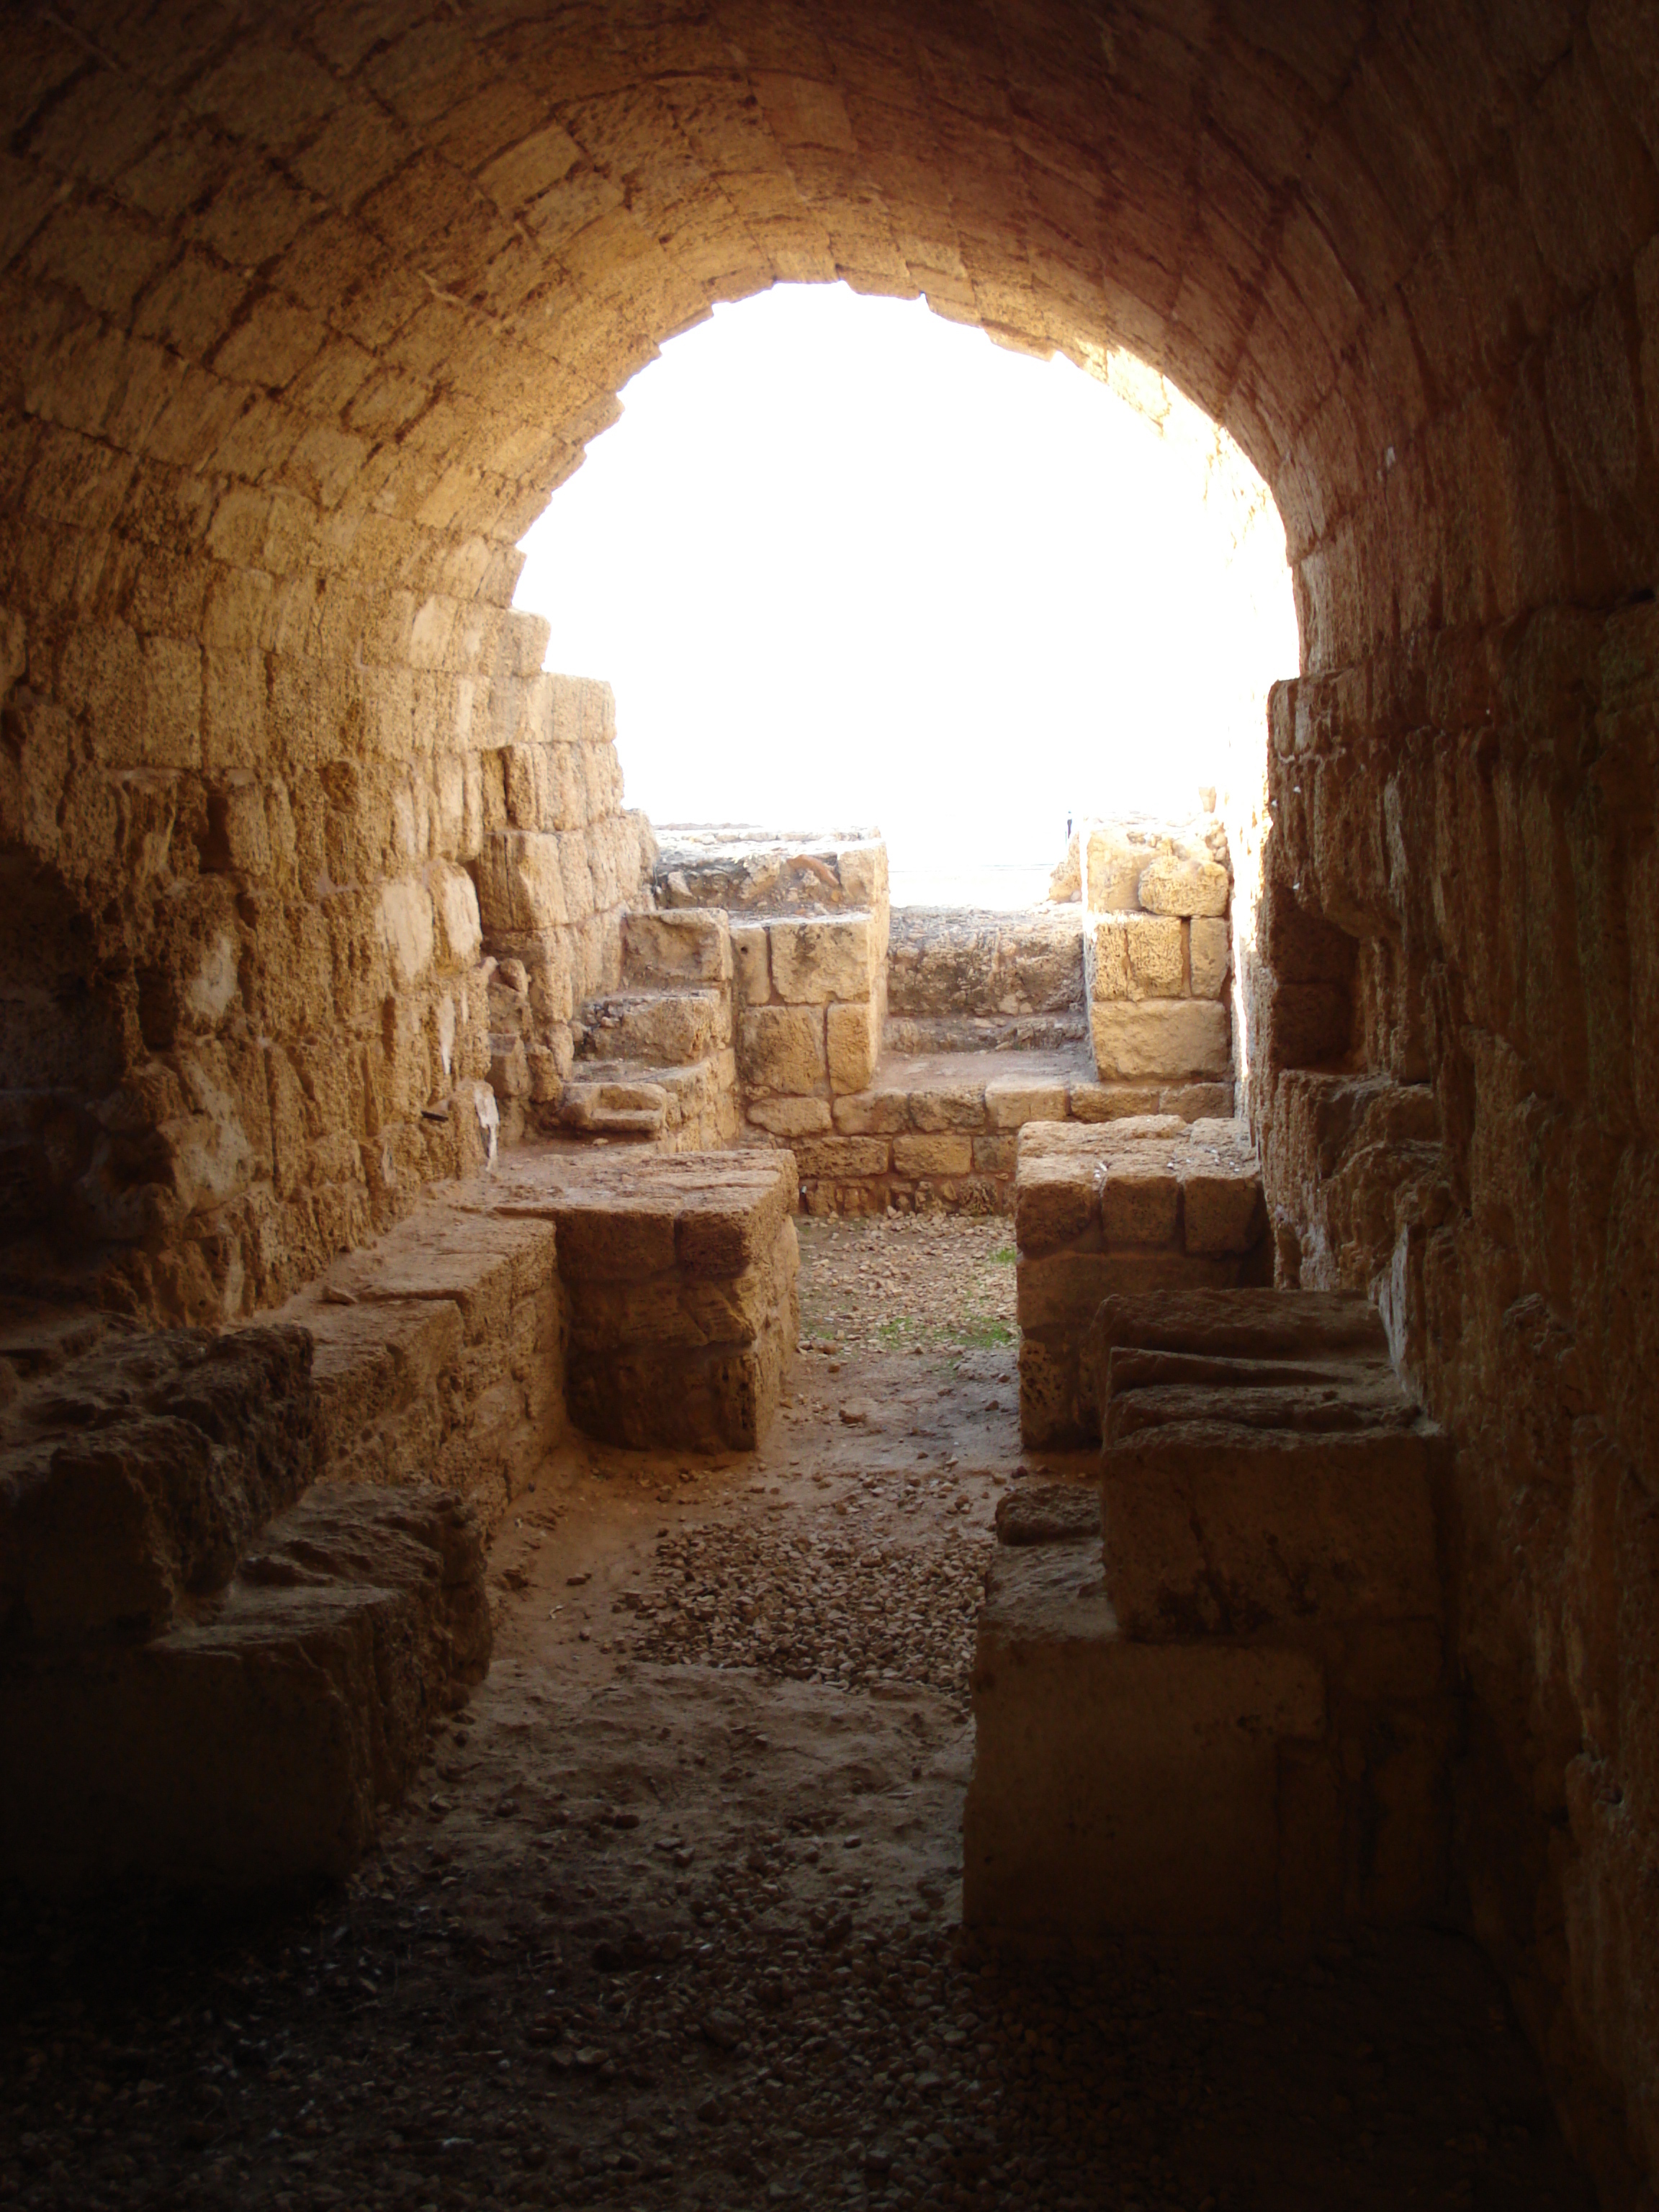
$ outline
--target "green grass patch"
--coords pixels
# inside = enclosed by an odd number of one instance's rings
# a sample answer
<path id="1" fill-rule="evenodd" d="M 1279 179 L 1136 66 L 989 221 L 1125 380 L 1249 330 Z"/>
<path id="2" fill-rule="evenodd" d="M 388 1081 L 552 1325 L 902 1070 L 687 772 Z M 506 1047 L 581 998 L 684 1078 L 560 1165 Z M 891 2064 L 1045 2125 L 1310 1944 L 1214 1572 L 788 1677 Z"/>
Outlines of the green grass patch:
<path id="1" fill-rule="evenodd" d="M 1017 1256 L 1016 1249 L 1012 1245 L 1006 1245 L 998 1248 L 990 1255 L 992 1264 L 1012 1266 L 1016 1263 Z"/>

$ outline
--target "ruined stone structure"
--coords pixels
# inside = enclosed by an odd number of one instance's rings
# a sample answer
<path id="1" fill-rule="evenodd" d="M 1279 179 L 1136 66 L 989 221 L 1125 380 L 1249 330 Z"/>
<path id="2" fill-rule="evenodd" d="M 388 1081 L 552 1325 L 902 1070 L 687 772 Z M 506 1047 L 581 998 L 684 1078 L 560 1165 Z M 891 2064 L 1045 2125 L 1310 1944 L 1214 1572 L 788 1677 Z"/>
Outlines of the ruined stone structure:
<path id="1" fill-rule="evenodd" d="M 1448 1437 L 1446 1612 L 1468 1717 L 1453 1759 L 1452 1882 L 1509 1983 L 1589 2155 L 1659 2173 L 1655 1636 L 1659 1631 L 1659 848 L 1653 822 L 1659 647 L 1659 41 L 1642 0 L 1206 9 L 1038 4 L 1018 15 L 893 6 L 311 10 L 167 17 L 72 0 L 6 21 L 0 581 L 6 1251 L 10 1283 L 160 1322 L 224 1324 L 279 1302 L 416 1204 L 424 1181 L 477 1166 L 575 1061 L 577 1009 L 623 983 L 621 915 L 651 857 L 618 804 L 604 692 L 540 678 L 538 633 L 509 614 L 520 536 L 659 342 L 720 301 L 795 278 L 914 295 L 1010 344 L 1104 369 L 1127 347 L 1210 410 L 1272 485 L 1293 563 L 1303 664 L 1273 702 L 1266 835 L 1230 828 L 1234 869 L 1252 888 L 1234 946 L 1242 1065 L 1282 1287 L 1376 1296 L 1399 1367 Z M 855 1060 L 869 1008 L 833 991 L 803 1020 L 775 969 L 750 1034 L 779 1098 L 834 1108 L 828 1011 Z M 690 1042 L 720 1065 L 719 1012 Z"/>

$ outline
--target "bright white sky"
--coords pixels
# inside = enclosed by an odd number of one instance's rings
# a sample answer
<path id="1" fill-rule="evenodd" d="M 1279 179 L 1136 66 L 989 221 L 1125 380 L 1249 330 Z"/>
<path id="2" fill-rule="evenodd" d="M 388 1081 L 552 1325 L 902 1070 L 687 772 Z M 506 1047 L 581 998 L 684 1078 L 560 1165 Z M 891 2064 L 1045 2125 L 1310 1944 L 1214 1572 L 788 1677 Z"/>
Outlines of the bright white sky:
<path id="1" fill-rule="evenodd" d="M 860 297 L 840 287 L 777 287 L 680 336 L 626 387 L 624 419 L 599 440 L 532 531 L 516 603 L 551 620 L 548 666 L 612 682 L 629 799 L 657 821 L 744 821 L 781 829 L 869 823 L 885 831 L 896 880 L 1008 862 L 1048 870 L 1061 854 L 1066 817 L 1128 805 L 1193 812 L 1199 784 L 1216 781 L 1223 723 L 1297 664 L 1289 583 L 1250 586 L 1231 566 L 1225 520 L 1204 508 L 1197 464 L 1132 408 L 1071 364 L 1016 356 L 911 302 Z"/>

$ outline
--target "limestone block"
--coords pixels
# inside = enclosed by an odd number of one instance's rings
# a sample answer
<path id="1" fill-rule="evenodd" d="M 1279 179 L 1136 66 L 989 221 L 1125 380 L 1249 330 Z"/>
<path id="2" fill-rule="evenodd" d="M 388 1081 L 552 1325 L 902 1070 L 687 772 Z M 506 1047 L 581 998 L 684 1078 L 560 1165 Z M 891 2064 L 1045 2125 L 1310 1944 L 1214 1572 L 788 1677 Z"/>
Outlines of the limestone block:
<path id="1" fill-rule="evenodd" d="M 1100 1188 L 1099 1202 L 1103 1236 L 1108 1248 L 1170 1244 L 1176 1238 L 1181 1188 L 1176 1174 L 1169 1167 L 1121 1165 L 1112 1164 Z"/>
<path id="2" fill-rule="evenodd" d="M 1231 1072 L 1231 1026 L 1225 1006 L 1213 1000 L 1169 1000 L 1130 1003 L 1097 1000 L 1091 1008 L 1091 1026 L 1097 1064 L 1103 1079 L 1127 1079 L 1178 1075 L 1224 1076 Z"/>
<path id="3" fill-rule="evenodd" d="M 835 1097 L 832 1109 L 836 1128 L 849 1135 L 891 1134 L 909 1127 L 908 1099 L 903 1092 L 867 1091 Z"/>
<path id="4" fill-rule="evenodd" d="M 415 1299 L 451 1302 L 461 1313 L 465 1341 L 474 1345 L 506 1328 L 514 1308 L 553 1279 L 555 1237 L 547 1222 L 489 1216 L 447 1206 L 423 1209 L 389 1231 L 370 1248 L 340 1258 L 329 1271 L 327 1287 L 368 1305 Z"/>
<path id="5" fill-rule="evenodd" d="M 831 1004 L 826 1011 L 826 1047 L 831 1091 L 841 1095 L 864 1093 L 874 1073 L 879 1052 L 880 1024 L 878 1006 L 872 1000 L 861 1003 Z"/>
<path id="6" fill-rule="evenodd" d="M 829 1136 L 805 1139 L 793 1147 L 798 1168 L 802 1177 L 856 1179 L 885 1174 L 890 1166 L 890 1142 L 882 1136 Z"/>
<path id="7" fill-rule="evenodd" d="M 216 1338 L 197 1330 L 155 1334 L 122 1329 L 13 1400 L 0 1424 L 0 1632 L 24 1643 L 154 1631 L 170 1621 L 181 1598 L 222 1589 L 254 1532 L 302 1491 L 317 1468 L 310 1344 L 298 1330 L 277 1325 Z"/>
<path id="8" fill-rule="evenodd" d="M 746 1009 L 739 1015 L 738 1051 L 741 1079 L 746 1090 L 798 1094 L 812 1093 L 828 1077 L 823 1012 L 815 1008 L 787 1006 Z"/>
<path id="9" fill-rule="evenodd" d="M 436 923 L 436 951 L 438 966 L 447 973 L 468 969 L 477 963 L 482 948 L 482 925 L 475 885 L 466 872 L 453 863 L 435 862 L 428 873 Z"/>
<path id="10" fill-rule="evenodd" d="M 730 931 L 733 964 L 733 994 L 738 1006 L 763 1006 L 769 1000 L 771 994 L 768 929 L 760 922 L 735 922 Z"/>
<path id="11" fill-rule="evenodd" d="M 830 1103 L 821 1098 L 804 1097 L 783 1097 L 753 1101 L 747 1109 L 747 1120 L 773 1133 L 793 1138 L 826 1132 L 832 1127 Z"/>
<path id="12" fill-rule="evenodd" d="M 869 915 L 860 914 L 777 920 L 769 924 L 772 982 L 779 998 L 789 1005 L 819 1006 L 833 1000 L 859 1001 L 869 999 L 874 970 Z"/>
<path id="13" fill-rule="evenodd" d="M 1017 1272 L 1017 1317 L 1022 1330 L 1053 1332 L 1051 1348 L 1063 1358 L 1066 1373 L 1081 1375 L 1079 1403 L 1092 1410 L 1097 1402 L 1094 1376 L 1089 1370 L 1088 1347 L 1091 1324 L 1103 1300 L 1154 1290 L 1228 1286 L 1237 1271 L 1224 1257 L 1194 1257 L 1174 1249 L 1155 1247 L 1145 1249 L 1062 1250 L 1029 1259 L 1022 1249 Z"/>
<path id="14" fill-rule="evenodd" d="M 975 1763 L 964 1817 L 964 1922 L 975 1929 L 1033 1941 L 1072 1942 L 1115 1933 L 1255 1932 L 1276 1923 L 1279 1893 L 1279 1771 L 1281 1746 L 1318 1742 L 1328 1725 L 1324 1682 L 1318 1662 L 1307 1652 L 1227 1646 L 1138 1645 L 1121 1632 L 1102 1584 L 1098 1553 L 1085 1542 L 999 1548 L 989 1571 L 975 1666 Z"/>
<path id="15" fill-rule="evenodd" d="M 1018 1135 L 1012 1132 L 973 1137 L 973 1163 L 975 1172 L 1012 1176 L 1015 1170 L 1018 1151 Z"/>
<path id="16" fill-rule="evenodd" d="M 1231 882 L 1227 870 L 1214 861 L 1173 854 L 1160 855 L 1141 872 L 1138 886 L 1139 904 L 1153 914 L 1175 916 L 1218 916 L 1225 914 Z"/>
<path id="17" fill-rule="evenodd" d="M 1214 1083 L 1192 1083 L 1165 1086 L 1158 1096 L 1161 1109 L 1189 1123 L 1203 1119 L 1231 1120 L 1235 1110 L 1234 1085 L 1231 1081 Z"/>
<path id="18" fill-rule="evenodd" d="M 1140 1637 L 1241 1632 L 1320 1617 L 1328 1620 L 1437 1619 L 1441 1603 L 1431 1486 L 1435 1452 L 1421 1436 L 1406 1431 L 1334 1434 L 1280 1429 L 1245 1433 L 1194 1419 L 1112 1443 L 1103 1457 L 1103 1528 L 1111 1597 L 1127 1632 Z"/>
<path id="19" fill-rule="evenodd" d="M 1231 968 L 1231 927 L 1223 918 L 1199 916 L 1189 923 L 1191 991 L 1195 998 L 1221 998 L 1224 994 Z"/>
<path id="20" fill-rule="evenodd" d="M 928 1133 L 947 1131 L 981 1132 L 987 1126 L 983 1089 L 976 1084 L 941 1084 L 909 1093 L 909 1119 L 914 1128 Z"/>
<path id="21" fill-rule="evenodd" d="M 489 1666 L 490 1626 L 477 1525 L 459 1501 L 425 1485 L 394 1490 L 321 1484 L 268 1527 L 222 1595 L 189 1620 L 138 1646 L 102 1645 L 54 1654 L 10 1680 L 0 1711 L 0 1765 L 31 1778 L 28 1793 L 0 1792 L 0 1868 L 60 1893 L 133 1878 L 235 1890 L 337 1881 L 374 1838 L 382 1805 L 398 1801 L 426 1753 L 434 1718 L 459 1704 Z"/>
<path id="22" fill-rule="evenodd" d="M 1146 913 L 1109 916 L 1093 922 L 1085 939 L 1087 984 L 1091 1000 L 1107 1000 L 1176 999 L 1186 995 L 1187 981 L 1181 920 Z"/>
<path id="23" fill-rule="evenodd" d="M 1015 1202 L 1016 1239 L 1020 1253 L 1036 1255 L 1058 1250 L 1073 1243 L 1098 1224 L 1098 1193 L 1103 1174 L 1096 1160 L 1069 1158 L 1042 1158 L 1026 1153 L 1022 1139 Z"/>
<path id="24" fill-rule="evenodd" d="M 1267 1217 L 1259 1170 L 1252 1164 L 1229 1173 L 1190 1168 L 1182 1176 L 1184 1249 L 1192 1253 L 1246 1254 L 1260 1243 L 1266 1232 Z"/>
<path id="25" fill-rule="evenodd" d="M 394 983 L 405 991 L 418 982 L 431 965 L 434 949 L 433 902 L 424 884 L 405 880 L 386 883 L 380 895 L 380 926 Z"/>
<path id="26" fill-rule="evenodd" d="M 1072 1117 L 1080 1122 L 1098 1122 L 1128 1118 L 1142 1118 L 1161 1110 L 1161 1094 L 1158 1088 L 1122 1084 L 1074 1082 L 1068 1088 L 1068 1103 Z"/>
<path id="27" fill-rule="evenodd" d="M 972 1171 L 972 1143 L 969 1136 L 958 1134 L 921 1134 L 899 1133 L 891 1140 L 894 1171 L 905 1176 L 955 1176 Z"/>
<path id="28" fill-rule="evenodd" d="M 586 832 L 558 833 L 556 838 L 566 916 L 572 921 L 579 921 L 595 912 L 602 902 L 596 894 L 589 854 L 589 841 L 594 833 L 592 829 Z"/>
<path id="29" fill-rule="evenodd" d="M 836 866 L 842 892 L 849 905 L 874 911 L 886 907 L 888 897 L 888 862 L 885 844 L 878 840 L 871 840 L 837 849 Z"/>
<path id="30" fill-rule="evenodd" d="M 477 886 L 483 927 L 487 935 L 545 933 L 574 919 L 568 911 L 558 836 L 549 833 L 497 830 L 486 836 L 477 867 Z"/>
<path id="31" fill-rule="evenodd" d="M 1091 827 L 1084 845 L 1085 894 L 1090 912 L 1124 913 L 1139 908 L 1139 879 L 1158 847 L 1143 839 L 1133 838 L 1124 829 L 1109 823 Z"/>
<path id="32" fill-rule="evenodd" d="M 531 1088 L 529 1067 L 522 1037 L 516 1035 L 492 1036 L 489 1081 L 499 1101 L 529 1097 Z"/>
<path id="33" fill-rule="evenodd" d="M 984 1091 L 986 1121 L 991 1130 L 1016 1132 L 1028 1121 L 1066 1120 L 1069 1112 L 1066 1087 L 1063 1083 L 1030 1084 L 1010 1077 L 988 1081 Z"/>
<path id="34" fill-rule="evenodd" d="M 689 909 L 665 913 L 631 912 L 623 915 L 621 924 L 623 975 L 625 983 L 687 982 L 718 985 L 731 981 L 733 969 L 732 937 L 722 913 Z"/>

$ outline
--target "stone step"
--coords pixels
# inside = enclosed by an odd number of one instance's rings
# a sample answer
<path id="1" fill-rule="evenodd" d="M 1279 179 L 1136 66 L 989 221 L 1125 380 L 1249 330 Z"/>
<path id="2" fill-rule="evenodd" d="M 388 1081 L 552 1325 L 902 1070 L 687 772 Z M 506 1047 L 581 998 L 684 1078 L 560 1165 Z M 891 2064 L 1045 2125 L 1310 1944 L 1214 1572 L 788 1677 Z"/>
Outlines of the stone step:
<path id="1" fill-rule="evenodd" d="M 1247 1291 L 1107 1298 L 1095 1320 L 1091 1349 L 1106 1438 L 1102 1462 L 1103 1517 L 1109 1590 L 1123 1627 L 1139 1638 L 1272 1633 L 1349 1623 L 1439 1623 L 1442 1602 L 1435 1496 L 1447 1464 L 1447 1442 L 1395 1376 L 1379 1317 L 1361 1295 Z M 1224 1353 L 1205 1376 L 1193 1372 L 1200 1337 Z M 1266 1357 L 1252 1363 L 1245 1348 L 1254 1344 Z"/>
<path id="2" fill-rule="evenodd" d="M 689 987 L 681 988 L 622 990 L 587 1002 L 578 1027 L 577 1060 L 629 1060 L 662 1066 L 690 1066 L 731 1046 L 730 999 L 714 988 Z"/>
<path id="3" fill-rule="evenodd" d="M 732 1142 L 738 1129 L 734 1062 L 730 1052 L 683 1066 L 658 1066 L 629 1060 L 580 1062 L 574 1078 L 566 1084 L 561 1103 L 562 1125 L 574 1131 L 616 1135 L 654 1136 L 669 1150 L 708 1149 Z"/>
<path id="4" fill-rule="evenodd" d="M 374 1838 L 382 1806 L 400 1797 L 425 1753 L 434 1718 L 459 1704 L 488 1668 L 492 1636 L 477 1523 L 459 1499 L 431 1486 L 318 1485 L 264 1529 L 225 1589 L 161 1634 L 140 1642 L 50 1647 L 11 1667 L 0 1710 L 0 1771 L 28 1777 L 28 1789 L 0 1793 L 0 1867 L 34 1886 L 66 1892 L 142 1876 L 170 1887 L 265 1888 L 339 1878 Z"/>
<path id="5" fill-rule="evenodd" d="M 1072 1946 L 1115 1934 L 1250 1933 L 1276 1926 L 1297 1876 L 1300 1839 L 1281 1783 L 1287 1754 L 1317 1752 L 1329 1732 L 1323 1669 L 1311 1653 L 1224 1644 L 1146 1645 L 1125 1635 L 1104 1588 L 1098 1543 L 1063 1531 L 1060 1540 L 1021 1540 L 999 1546 L 988 1576 L 973 1681 L 976 1752 L 964 1815 L 964 1923 L 979 1932 L 1041 1948 Z"/>
<path id="6" fill-rule="evenodd" d="M 706 985 L 730 988 L 732 974 L 732 951 L 728 917 L 723 910 L 690 908 L 676 911 L 637 910 L 625 913 L 621 921 L 622 974 L 624 987 Z"/>
<path id="7" fill-rule="evenodd" d="M 1081 1006 L 1065 1012 L 976 1015 L 960 1012 L 921 1015 L 890 1013 L 884 1026 L 884 1058 L 904 1058 L 946 1053 L 994 1053 L 1003 1054 L 1071 1052 L 1087 1042 L 1090 1034 L 1086 1014 Z"/>

